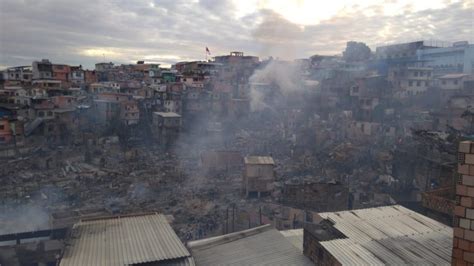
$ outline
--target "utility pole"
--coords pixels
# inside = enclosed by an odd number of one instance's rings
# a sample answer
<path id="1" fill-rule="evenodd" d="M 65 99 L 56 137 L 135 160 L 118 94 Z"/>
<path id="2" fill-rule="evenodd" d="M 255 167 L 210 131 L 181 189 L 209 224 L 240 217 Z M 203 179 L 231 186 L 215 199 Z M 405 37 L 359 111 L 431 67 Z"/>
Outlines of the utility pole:
<path id="1" fill-rule="evenodd" d="M 235 220 L 235 204 L 233 204 L 232 209 L 232 232 L 236 231 L 235 230 L 234 226 Z"/>
<path id="2" fill-rule="evenodd" d="M 229 210 L 230 209 L 226 208 L 226 222 L 225 231 L 227 235 L 228 232 L 228 226 L 229 214 Z"/>
<path id="3" fill-rule="evenodd" d="M 249 215 L 247 215 L 248 219 L 248 227 L 250 230 L 251 226 L 251 222 L 250 213 L 246 213 Z"/>

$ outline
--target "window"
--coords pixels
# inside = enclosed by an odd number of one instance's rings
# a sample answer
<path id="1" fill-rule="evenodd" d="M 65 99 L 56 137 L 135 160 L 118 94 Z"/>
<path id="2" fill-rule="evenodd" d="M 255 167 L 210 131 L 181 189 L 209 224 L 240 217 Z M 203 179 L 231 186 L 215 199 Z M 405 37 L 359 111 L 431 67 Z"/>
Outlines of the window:
<path id="1" fill-rule="evenodd" d="M 52 112 L 50 111 L 48 111 L 47 115 L 50 116 L 52 116 Z"/>
<path id="2" fill-rule="evenodd" d="M 411 87 L 413 86 L 413 81 L 409 81 L 409 82 L 408 86 Z"/>
<path id="3" fill-rule="evenodd" d="M 421 82 L 419 81 L 417 81 L 417 87 L 421 86 Z"/>
<path id="4" fill-rule="evenodd" d="M 446 80 L 443 80 L 442 83 L 444 85 L 446 85 Z"/>
<path id="5" fill-rule="evenodd" d="M 454 84 L 457 85 L 458 85 L 458 80 L 454 80 Z"/>
<path id="6" fill-rule="evenodd" d="M 0 130 L 4 130 L 5 128 L 5 126 L 4 125 L 0 125 Z"/>
<path id="7" fill-rule="evenodd" d="M 421 77 L 424 76 L 424 72 L 422 71 L 420 71 L 420 75 Z"/>
<path id="8" fill-rule="evenodd" d="M 42 111 L 41 110 L 38 114 L 39 117 L 44 117 L 44 112 Z"/>
<path id="9" fill-rule="evenodd" d="M 418 75 L 418 71 L 415 71 L 414 74 L 415 77 L 419 76 Z"/>

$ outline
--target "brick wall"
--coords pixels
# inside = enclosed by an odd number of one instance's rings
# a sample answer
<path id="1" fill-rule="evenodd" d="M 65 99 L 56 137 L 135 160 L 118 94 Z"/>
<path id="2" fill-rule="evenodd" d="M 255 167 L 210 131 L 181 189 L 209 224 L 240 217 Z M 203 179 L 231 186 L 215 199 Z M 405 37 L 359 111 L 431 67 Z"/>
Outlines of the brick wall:
<path id="1" fill-rule="evenodd" d="M 453 195 L 455 191 L 455 186 L 445 187 L 438 189 L 422 193 L 422 206 L 428 209 L 452 216 L 456 202 Z"/>
<path id="2" fill-rule="evenodd" d="M 454 232 L 452 258 L 452 265 L 472 265 L 474 262 L 474 142 L 468 141 L 464 141 L 459 143 L 458 164 L 458 178 L 456 188 L 456 205 L 454 211 Z"/>

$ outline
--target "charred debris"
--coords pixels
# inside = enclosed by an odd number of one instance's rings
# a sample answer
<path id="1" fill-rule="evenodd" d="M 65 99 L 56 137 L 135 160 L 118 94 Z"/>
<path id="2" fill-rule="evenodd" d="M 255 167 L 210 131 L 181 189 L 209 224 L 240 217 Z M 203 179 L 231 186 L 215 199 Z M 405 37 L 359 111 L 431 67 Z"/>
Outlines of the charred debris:
<path id="1" fill-rule="evenodd" d="M 135 64 L 117 65 L 107 62 L 97 63 L 94 70 L 87 70 L 80 66 L 60 65 L 46 60 L 36 61 L 30 66 L 11 67 L 2 72 L 0 95 L 0 232 L 5 234 L 67 227 L 86 217 L 135 213 L 152 211 L 174 216 L 172 226 L 180 238 L 186 241 L 233 232 L 269 223 L 280 229 L 302 228 L 303 223 L 311 221 L 316 213 L 381 206 L 400 203 L 447 222 L 452 209 L 441 207 L 454 202 L 454 175 L 457 164 L 456 144 L 474 133 L 472 112 L 474 84 L 471 70 L 451 68 L 429 58 L 440 48 L 419 42 L 379 47 L 373 52 L 361 43 L 349 42 L 342 56 L 317 55 L 304 59 L 289 61 L 270 58 L 264 60 L 236 51 L 207 61 L 179 62 L 169 68 L 141 61 Z M 464 49 L 473 49 L 472 45 L 456 44 Z"/>

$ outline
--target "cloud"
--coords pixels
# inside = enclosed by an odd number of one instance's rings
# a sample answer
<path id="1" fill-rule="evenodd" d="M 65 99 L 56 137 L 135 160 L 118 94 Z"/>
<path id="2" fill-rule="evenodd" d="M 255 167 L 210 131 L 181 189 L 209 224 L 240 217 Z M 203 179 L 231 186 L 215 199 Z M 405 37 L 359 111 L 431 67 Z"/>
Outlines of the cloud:
<path id="1" fill-rule="evenodd" d="M 422 39 L 438 39 L 450 41 L 467 40 L 473 42 L 472 2 L 467 1 L 436 5 L 436 9 L 425 6 L 406 4 L 402 1 L 390 1 L 389 6 L 397 10 L 388 12 L 387 5 L 379 4 L 379 1 L 361 1 L 365 4 L 344 5 L 342 9 L 330 9 L 333 15 L 311 24 L 299 25 L 289 20 L 290 16 L 280 7 L 264 4 L 246 7 L 245 12 L 240 12 L 239 1 L 217 0 L 186 1 L 180 0 L 152 0 L 134 1 L 118 0 L 72 1 L 50 0 L 35 1 L 31 0 L 1 0 L 0 7 L 0 65 L 17 65 L 30 64 L 33 59 L 47 58 L 59 63 L 80 64 L 91 67 L 105 56 L 107 61 L 127 63 L 149 58 L 164 64 L 169 64 L 182 60 L 204 60 L 206 45 L 210 48 L 213 54 L 226 54 L 230 51 L 240 50 L 248 54 L 286 58 L 299 58 L 317 54 L 333 54 L 342 52 L 348 40 L 364 41 L 373 47 L 381 43 Z M 319 7 L 324 11 L 324 4 Z"/>

